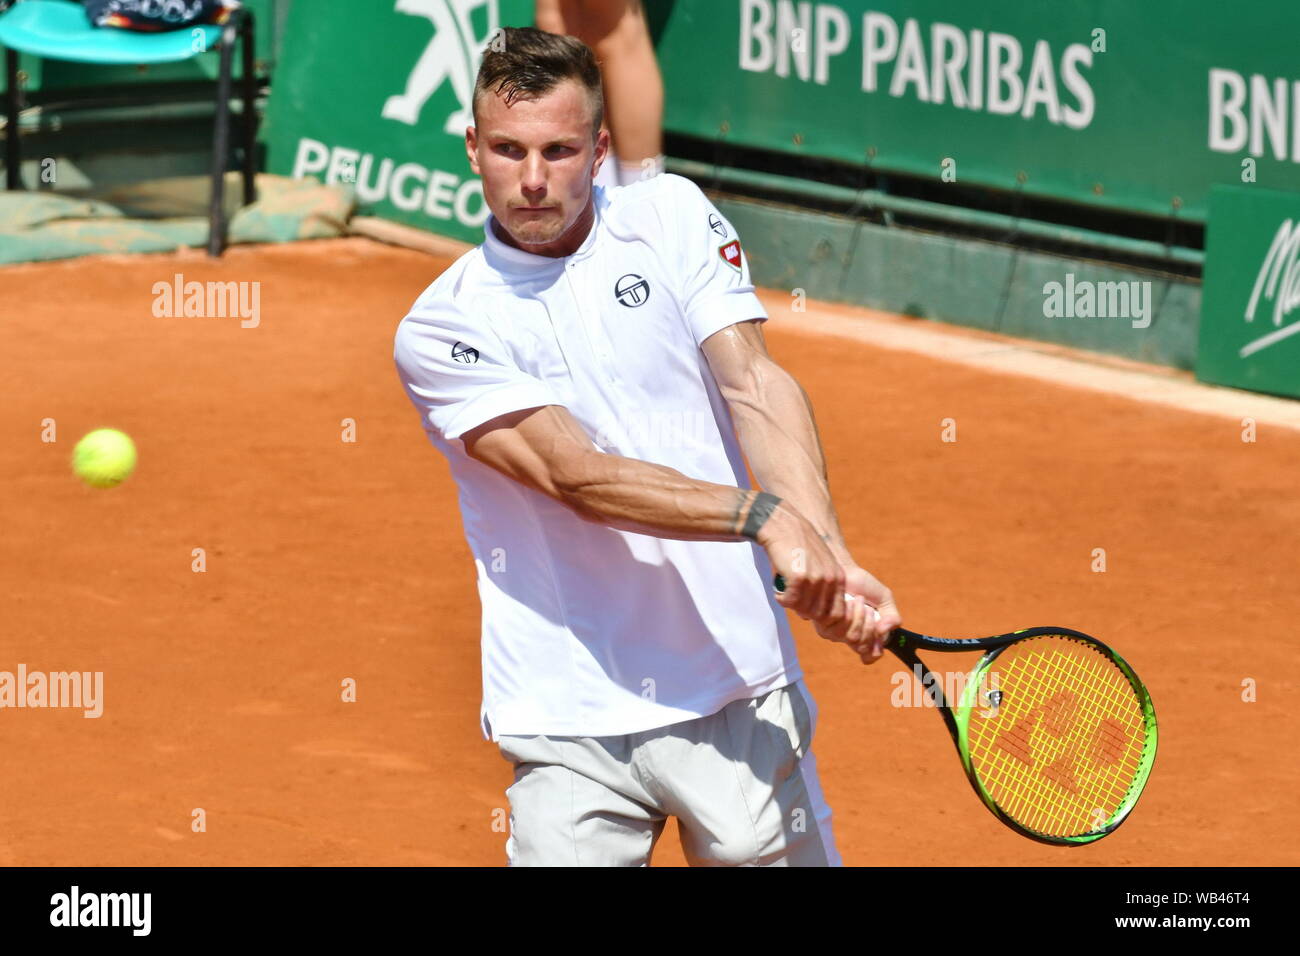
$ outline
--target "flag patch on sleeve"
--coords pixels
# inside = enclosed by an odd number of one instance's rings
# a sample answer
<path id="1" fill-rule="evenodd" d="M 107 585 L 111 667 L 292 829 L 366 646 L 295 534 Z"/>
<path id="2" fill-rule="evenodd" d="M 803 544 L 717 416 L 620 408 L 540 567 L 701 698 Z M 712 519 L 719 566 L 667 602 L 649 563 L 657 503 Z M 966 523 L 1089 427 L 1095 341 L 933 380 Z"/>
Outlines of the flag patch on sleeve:
<path id="1" fill-rule="evenodd" d="M 738 271 L 741 271 L 741 247 L 738 240 L 734 239 L 729 242 L 723 244 L 718 248 L 719 254 L 727 263 Z"/>

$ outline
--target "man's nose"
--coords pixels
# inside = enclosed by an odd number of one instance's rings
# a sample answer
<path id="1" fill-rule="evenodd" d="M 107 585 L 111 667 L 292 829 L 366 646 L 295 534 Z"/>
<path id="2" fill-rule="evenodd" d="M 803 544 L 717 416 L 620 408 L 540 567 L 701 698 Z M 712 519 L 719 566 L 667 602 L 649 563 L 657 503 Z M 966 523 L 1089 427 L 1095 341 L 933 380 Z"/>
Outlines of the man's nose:
<path id="1" fill-rule="evenodd" d="M 530 154 L 524 162 L 521 186 L 524 191 L 532 193 L 545 190 L 546 184 L 546 174 L 545 163 L 540 154 Z"/>

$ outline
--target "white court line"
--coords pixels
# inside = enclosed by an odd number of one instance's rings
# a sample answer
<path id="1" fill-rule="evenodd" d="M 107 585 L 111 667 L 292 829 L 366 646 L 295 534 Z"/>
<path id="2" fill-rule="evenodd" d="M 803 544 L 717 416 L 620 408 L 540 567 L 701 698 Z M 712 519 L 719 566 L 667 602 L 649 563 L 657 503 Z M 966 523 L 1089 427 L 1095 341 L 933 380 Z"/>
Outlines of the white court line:
<path id="1" fill-rule="evenodd" d="M 911 319 L 875 310 L 809 301 L 805 313 L 791 313 L 789 293 L 760 289 L 759 294 L 768 310 L 770 322 L 784 331 L 852 340 L 888 350 L 907 352 L 977 369 L 1018 376 L 1237 421 L 1250 417 L 1260 424 L 1268 424 L 1300 431 L 1300 401 L 1199 383 L 1188 373 L 1046 343 L 1017 339 L 920 319 Z"/>

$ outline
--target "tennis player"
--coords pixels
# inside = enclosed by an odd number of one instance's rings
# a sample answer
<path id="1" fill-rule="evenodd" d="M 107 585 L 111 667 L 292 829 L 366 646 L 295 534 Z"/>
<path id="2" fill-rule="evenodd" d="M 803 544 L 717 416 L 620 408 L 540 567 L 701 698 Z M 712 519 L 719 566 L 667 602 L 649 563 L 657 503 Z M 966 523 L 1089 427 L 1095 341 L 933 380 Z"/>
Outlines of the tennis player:
<path id="1" fill-rule="evenodd" d="M 760 325 L 765 320 L 735 228 L 689 180 L 666 173 L 609 191 L 592 184 L 609 146 L 602 126 L 600 73 L 591 50 L 573 38 L 520 27 L 487 49 L 478 74 L 466 147 L 489 209 L 483 243 L 457 260 L 421 295 L 397 329 L 394 361 L 429 437 L 451 464 L 482 605 L 482 731 L 514 766 L 507 856 L 511 865 L 645 865 L 669 815 L 677 818 L 685 854 L 692 865 L 836 865 L 840 862 L 811 747 L 817 721 L 783 605 L 872 663 L 900 618 L 889 590 L 851 558 L 832 506 L 822 451 L 807 394 L 766 352 Z M 774 572 L 788 583 L 778 597 L 771 587 Z M 762 490 L 749 487 L 746 458 Z"/>

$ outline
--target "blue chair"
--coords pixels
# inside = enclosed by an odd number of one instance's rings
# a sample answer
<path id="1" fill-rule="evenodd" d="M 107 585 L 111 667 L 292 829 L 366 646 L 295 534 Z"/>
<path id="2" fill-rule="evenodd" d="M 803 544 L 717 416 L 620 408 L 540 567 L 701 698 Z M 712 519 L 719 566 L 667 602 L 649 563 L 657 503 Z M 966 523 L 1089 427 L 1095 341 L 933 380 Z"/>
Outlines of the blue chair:
<path id="1" fill-rule="evenodd" d="M 7 119 L 5 156 L 8 190 L 20 189 L 21 152 L 18 120 L 22 97 L 18 82 L 18 54 L 93 64 L 153 64 L 185 60 L 213 48 L 220 52 L 212 162 L 208 253 L 218 257 L 226 246 L 227 228 L 223 205 L 225 161 L 229 146 L 230 106 L 233 52 L 237 41 L 242 44 L 242 100 L 243 204 L 254 202 L 255 130 L 254 26 L 252 12 L 240 7 L 225 24 L 198 26 L 204 42 L 198 44 L 191 28 L 162 33 L 142 33 L 92 26 L 81 4 L 59 0 L 20 0 L 0 17 L 0 45 L 5 46 Z"/>

